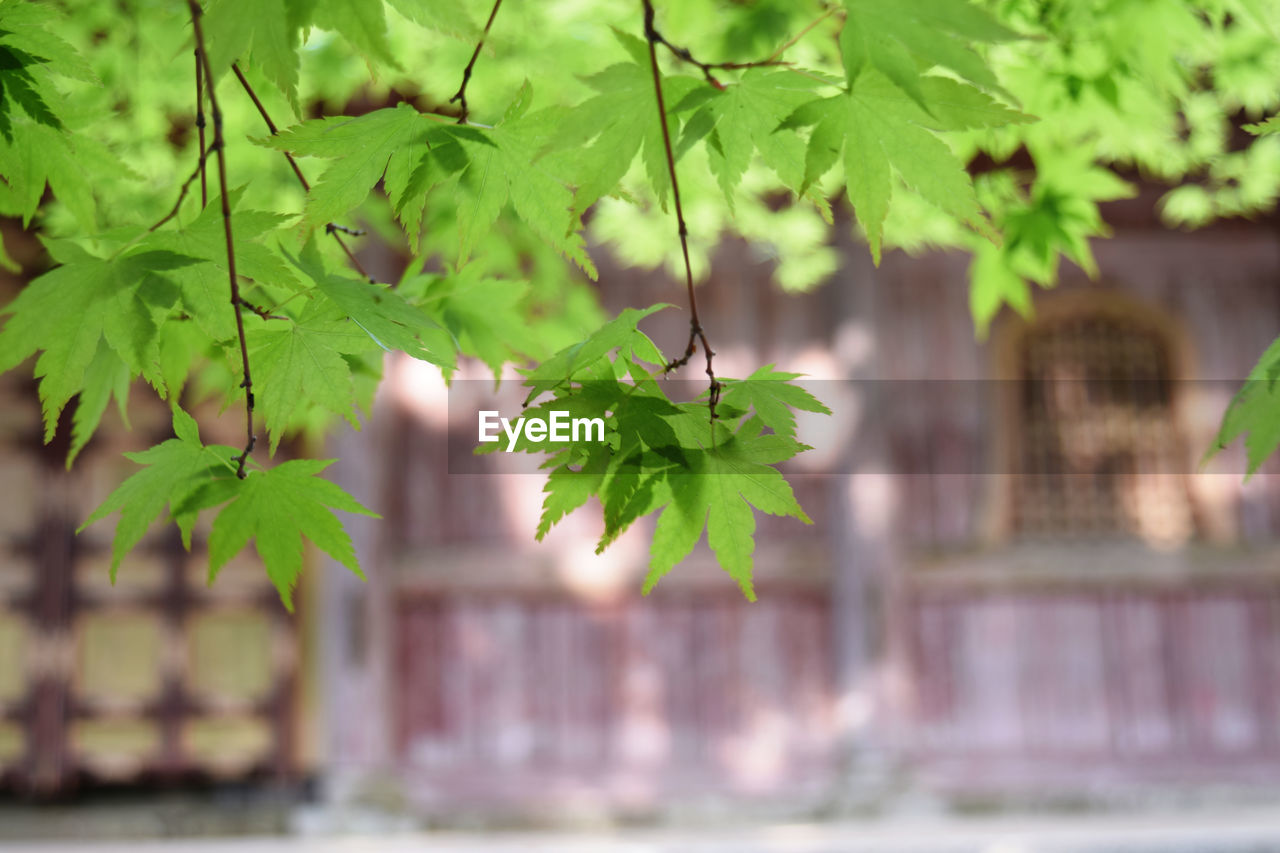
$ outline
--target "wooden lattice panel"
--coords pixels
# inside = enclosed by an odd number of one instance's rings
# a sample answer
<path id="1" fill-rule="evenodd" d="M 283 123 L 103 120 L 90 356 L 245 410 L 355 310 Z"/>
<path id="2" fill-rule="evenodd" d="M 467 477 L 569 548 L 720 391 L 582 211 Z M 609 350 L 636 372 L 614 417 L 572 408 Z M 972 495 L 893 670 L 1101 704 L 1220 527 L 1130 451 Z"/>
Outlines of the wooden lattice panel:
<path id="1" fill-rule="evenodd" d="M 223 777 L 233 777 L 247 773 L 260 764 L 269 761 L 277 749 L 276 734 L 270 720 L 260 716 L 246 715 L 229 715 L 225 716 L 205 716 L 189 720 L 182 729 L 182 750 L 211 774 Z"/>
<path id="2" fill-rule="evenodd" d="M 27 736 L 22 726 L 12 721 L 0 720 L 0 775 L 16 774 L 24 756 L 27 750 Z"/>
<path id="3" fill-rule="evenodd" d="M 27 653 L 30 642 L 30 631 L 26 619 L 21 613 L 11 610 L 0 610 L 0 708 L 17 705 L 25 693 L 26 680 L 23 663 L 27 658 Z"/>
<path id="4" fill-rule="evenodd" d="M 100 778 L 126 780 L 142 773 L 146 768 L 162 759 L 163 731 L 160 723 L 140 716 L 117 717 L 88 717 L 71 723 L 69 735 L 73 760 Z"/>
<path id="5" fill-rule="evenodd" d="M 86 708 L 105 712 L 139 710 L 159 699 L 165 683 L 165 628 L 160 615 L 141 608 L 120 609 L 98 609 L 84 613 L 75 620 L 74 631 L 76 650 L 72 683 L 74 696 Z"/>
<path id="6" fill-rule="evenodd" d="M 1124 316 L 1086 314 L 1038 324 L 1021 338 L 1016 424 L 1014 528 L 1020 537 L 1030 539 L 1109 539 L 1137 537 L 1156 546 L 1176 545 L 1190 537 L 1192 524 L 1184 474 L 1187 463 L 1174 416 L 1173 387 L 1167 343 L 1160 333 Z"/>
<path id="7" fill-rule="evenodd" d="M 186 627 L 187 664 L 186 669 L 187 690 L 213 706 L 245 707 L 268 700 L 275 681 L 275 663 L 271 657 L 273 624 L 266 615 L 252 608 L 220 608 L 204 610 L 192 616 Z"/>
<path id="8" fill-rule="evenodd" d="M 39 515 L 38 503 L 33 500 L 39 478 L 39 465 L 18 445 L 17 438 L 39 419 L 38 407 L 23 398 L 10 373 L 0 377 L 0 493 L 9 497 L 0 501 L 0 784 L 20 779 L 32 749 L 32 731 L 26 720 L 31 701 L 31 687 L 41 663 L 37 650 L 35 629 L 23 604 L 32 597 L 34 574 L 27 555 L 23 553 L 20 543 L 36 526 Z"/>
<path id="9" fill-rule="evenodd" d="M 293 618 L 284 611 L 260 564 L 245 554 L 224 568 L 215 586 L 209 587 L 203 542 L 208 526 L 197 530 L 192 554 L 185 552 L 173 527 L 154 529 L 121 564 L 112 582 L 109 522 L 76 536 L 75 527 L 120 481 L 138 468 L 120 455 L 170 436 L 168 408 L 147 392 L 138 390 L 130 407 L 131 431 L 109 410 L 100 431 L 69 472 L 65 468 L 66 441 L 43 445 L 34 388 L 10 378 L 0 388 L 0 491 L 19 498 L 0 502 L 0 785 L 49 793 L 86 783 L 161 781 L 168 785 L 181 778 L 239 778 L 288 775 L 292 770 L 294 687 L 298 656 Z M 215 425 L 205 431 L 208 441 L 220 440 Z"/>

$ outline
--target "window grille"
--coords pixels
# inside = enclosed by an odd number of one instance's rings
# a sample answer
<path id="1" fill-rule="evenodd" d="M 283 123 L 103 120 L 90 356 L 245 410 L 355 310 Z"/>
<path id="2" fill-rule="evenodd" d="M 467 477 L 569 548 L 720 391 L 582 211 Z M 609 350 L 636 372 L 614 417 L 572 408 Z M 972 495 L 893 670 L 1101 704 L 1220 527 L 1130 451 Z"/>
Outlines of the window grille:
<path id="1" fill-rule="evenodd" d="M 1036 324 L 1019 342 L 1014 471 L 1013 531 L 1021 540 L 1141 540 L 1158 547 L 1176 546 L 1191 536 L 1192 520 L 1184 473 L 1187 465 L 1174 418 L 1172 362 L 1164 335 L 1123 315 L 1087 314 Z"/>

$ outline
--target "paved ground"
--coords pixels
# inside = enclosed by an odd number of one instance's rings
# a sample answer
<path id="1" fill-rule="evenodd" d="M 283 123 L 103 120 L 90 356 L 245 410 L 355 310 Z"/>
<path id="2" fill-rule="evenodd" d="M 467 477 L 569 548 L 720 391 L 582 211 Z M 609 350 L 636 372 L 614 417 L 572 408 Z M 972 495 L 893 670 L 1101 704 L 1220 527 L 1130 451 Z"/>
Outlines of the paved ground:
<path id="1" fill-rule="evenodd" d="M 456 833 L 414 833 L 369 836 L 257 838 L 185 841 L 0 843 L 0 850 L 39 853 L 180 853 L 406 853 L 426 850 L 430 853 L 650 853 L 998 853 L 1109 853 L 1115 851 L 1198 853 L 1277 853 L 1280 849 L 1280 809 L 1202 814 L 1171 813 L 1166 815 L 972 819 L 938 818 L 816 825 L 788 825 L 729 831 L 665 830 L 622 831 L 616 834 L 502 833 L 479 835 Z"/>

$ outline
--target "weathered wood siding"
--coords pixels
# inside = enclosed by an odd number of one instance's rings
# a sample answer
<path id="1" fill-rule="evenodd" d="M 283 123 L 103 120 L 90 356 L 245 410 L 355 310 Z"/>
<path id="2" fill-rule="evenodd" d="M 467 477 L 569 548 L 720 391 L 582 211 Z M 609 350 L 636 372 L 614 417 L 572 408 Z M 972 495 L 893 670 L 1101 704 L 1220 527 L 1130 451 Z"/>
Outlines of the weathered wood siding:
<path id="1" fill-rule="evenodd" d="M 913 669 L 912 723 L 902 744 L 905 754 L 918 758 L 952 784 L 981 786 L 1016 780 L 1046 782 L 1074 769 L 1078 777 L 1102 779 L 1233 781 L 1275 779 L 1280 762 L 1280 582 L 1242 578 L 1185 584 L 1114 582 L 1103 585 L 1062 584 L 1050 589 L 987 588 L 915 589 L 909 626 Z"/>
<path id="2" fill-rule="evenodd" d="M 829 674 L 824 667 L 830 640 L 822 598 L 779 591 L 753 607 L 725 594 L 676 596 L 593 606 L 561 596 L 464 595 L 407 597 L 400 604 L 398 747 L 421 784 L 413 793 L 429 801 L 544 800 L 573 791 L 594 792 L 595 799 L 636 804 L 682 792 L 790 795 L 818 790 L 831 781 Z"/>

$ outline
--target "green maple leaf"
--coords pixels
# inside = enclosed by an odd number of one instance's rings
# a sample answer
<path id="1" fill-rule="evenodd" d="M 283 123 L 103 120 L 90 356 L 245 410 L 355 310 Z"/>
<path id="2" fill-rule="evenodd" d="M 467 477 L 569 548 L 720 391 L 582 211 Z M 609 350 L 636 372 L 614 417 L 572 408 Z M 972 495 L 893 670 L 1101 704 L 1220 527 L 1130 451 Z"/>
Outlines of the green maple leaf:
<path id="1" fill-rule="evenodd" d="M 935 115 L 925 111 L 880 73 L 870 70 L 858 76 L 847 93 L 803 104 L 787 118 L 782 127 L 813 126 L 806 155 L 803 188 L 807 188 L 833 165 L 843 148 L 848 195 L 868 239 L 874 259 L 879 263 L 884 222 L 888 211 L 895 172 L 908 187 L 939 208 L 993 240 L 994 235 L 978 203 L 971 180 L 962 163 L 933 131 L 991 127 L 1030 119 L 1020 113 L 1004 108 L 980 93 L 953 81 L 929 80 L 923 90 L 939 105 Z"/>
<path id="2" fill-rule="evenodd" d="M 591 496 L 598 493 L 602 484 L 609 457 L 608 447 L 596 444 L 588 453 L 588 460 L 576 470 L 567 464 L 558 466 L 551 471 L 543 488 L 544 496 L 541 514 L 535 536 L 538 541 L 542 541 L 553 526 L 569 514 L 585 504 Z"/>
<path id="3" fill-rule="evenodd" d="M 400 350 L 416 358 L 450 369 L 455 365 L 454 339 L 420 309 L 408 303 L 402 296 L 389 286 L 354 280 L 325 271 L 312 241 L 298 258 L 290 258 L 314 283 L 317 290 L 342 311 L 372 342 L 385 351 Z"/>
<path id="4" fill-rule="evenodd" d="M 1021 255 L 1026 261 L 1020 266 L 1023 273 L 1048 287 L 1056 282 L 1059 253 L 1067 255 L 1092 277 L 1098 273 L 1086 237 L 1102 225 L 1101 218 L 1091 201 L 1067 192 L 1063 192 L 1050 185 L 1040 185 L 1027 204 L 1016 207 L 1006 212 L 1001 224 L 1005 237 L 1005 246 L 1010 255 Z"/>
<path id="5" fill-rule="evenodd" d="M 75 459 L 95 432 L 112 396 L 116 398 L 121 419 L 128 426 L 127 405 L 131 375 L 129 367 L 104 341 L 100 339 L 97 351 L 86 369 L 84 376 L 84 387 L 79 395 L 72 423 L 71 442 L 65 466 L 70 469 Z"/>
<path id="6" fill-rule="evenodd" d="M 607 405 L 615 418 L 610 442 L 616 454 L 612 470 L 617 471 L 623 467 L 617 463 L 634 453 L 655 450 L 667 453 L 667 457 L 684 462 L 676 427 L 672 424 L 687 415 L 685 410 L 672 404 L 659 383 L 630 355 L 624 353 L 621 359 L 627 363 L 631 382 L 594 382 L 584 385 L 583 390 L 596 400 L 604 396 L 607 402 L 596 402 L 597 407 Z"/>
<path id="7" fill-rule="evenodd" d="M 626 358 L 632 383 L 590 383 L 586 389 L 607 388 L 616 399 L 608 404 L 613 416 L 608 440 L 612 453 L 598 493 L 603 510 L 604 530 L 597 544 L 596 553 L 601 553 L 637 519 L 659 508 L 667 494 L 665 477 L 691 468 L 689 448 L 696 454 L 712 434 L 707 425 L 707 410 L 704 405 L 676 406 L 669 400 L 661 386 L 644 367 Z M 714 424 L 715 445 L 731 438 L 726 423 L 722 419 Z M 697 422 L 692 431 L 689 421 Z"/>
<path id="8" fill-rule="evenodd" d="M 466 128 L 450 130 L 442 127 L 428 127 L 424 135 L 414 137 L 393 152 L 387 164 L 384 179 L 384 186 L 397 218 L 401 223 L 411 248 L 416 251 L 420 243 L 421 222 L 428 193 L 436 186 L 457 176 L 468 164 L 467 154 L 460 143 L 461 135 L 466 132 Z"/>
<path id="9" fill-rule="evenodd" d="M 67 25 L 63 15 L 51 4 L 31 3 L 20 0 L 9 0 L 0 4 L 0 45 L 15 49 L 38 59 L 42 70 L 71 79 L 98 84 L 99 79 L 83 56 L 67 42 L 57 35 L 51 28 Z"/>
<path id="10" fill-rule="evenodd" d="M 670 191 L 670 179 L 647 48 L 643 41 L 615 30 L 615 35 L 634 61 L 613 65 L 583 81 L 599 93 L 571 110 L 560 119 L 558 131 L 548 144 L 549 149 L 561 149 L 560 153 L 545 153 L 551 167 L 576 186 L 573 207 L 578 216 L 603 196 L 613 193 L 639 152 L 642 156 L 648 178 L 663 209 Z M 669 110 L 695 88 L 707 84 L 686 75 L 667 75 L 662 78 L 664 100 Z M 673 140 L 679 131 L 676 115 L 668 115 Z"/>
<path id="11" fill-rule="evenodd" d="M 234 473 L 235 467 L 231 459 L 239 453 L 235 448 L 215 445 L 206 447 L 200 442 L 196 421 L 176 406 L 173 411 L 173 425 L 176 436 L 142 452 L 123 454 L 130 460 L 147 467 L 131 476 L 115 489 L 78 529 L 77 534 L 95 522 L 115 512 L 120 513 L 113 541 L 111 571 L 112 583 L 120 562 L 168 507 L 170 516 L 177 516 L 175 510 L 219 474 Z M 195 518 L 191 516 L 182 520 L 183 539 L 189 548 L 191 531 Z"/>
<path id="12" fill-rule="evenodd" d="M 466 39 L 474 39 L 481 31 L 472 18 L 464 0 L 433 0 L 427 4 L 419 0 L 388 0 L 389 4 L 401 14 L 423 27 L 445 34 Z"/>
<path id="13" fill-rule="evenodd" d="M 303 536 L 359 576 L 363 577 L 350 539 L 333 509 L 374 517 L 379 517 L 337 486 L 316 476 L 334 460 L 294 460 L 264 471 L 251 471 L 245 479 L 232 481 L 234 499 L 215 517 L 209 539 L 209 576 L 212 583 L 220 569 L 252 540 L 286 608 L 293 611 L 292 592 L 303 565 Z"/>
<path id="14" fill-rule="evenodd" d="M 899 0 L 891 4 L 879 0 L 845 0 L 847 16 L 840 38 L 841 52 L 848 82 L 852 86 L 863 72 L 876 70 L 923 107 L 929 103 L 922 86 L 920 70 L 940 66 L 985 89 L 1005 94 L 993 73 L 969 45 L 980 42 L 997 42 L 1011 39 L 1017 36 L 975 5 L 963 0 Z"/>
<path id="15" fill-rule="evenodd" d="M 387 28 L 383 3 L 369 0 L 310 0 L 312 7 L 312 23 L 322 28 L 336 31 L 350 42 L 373 67 L 375 62 L 397 69 L 401 68 L 391 51 L 387 36 Z"/>
<path id="16" fill-rule="evenodd" d="M 661 306 L 643 312 L 629 309 L 585 340 L 567 348 L 526 373 L 525 385 L 532 390 L 526 403 L 550 391 L 550 397 L 523 411 L 525 418 L 547 420 L 551 412 L 564 411 L 570 417 L 602 418 L 607 424 L 605 442 L 553 447 L 543 505 L 536 537 L 543 538 L 554 524 L 595 496 L 600 500 L 605 527 L 596 548 L 598 554 L 639 518 L 661 509 L 645 591 L 690 552 L 704 533 L 721 566 L 738 581 L 747 597 L 752 598 L 755 510 L 809 521 L 775 464 L 807 449 L 791 437 L 795 430 L 792 408 L 827 413 L 827 408 L 802 389 L 788 383 L 795 375 L 774 370 L 771 365 L 757 371 L 749 380 L 729 383 L 718 409 L 720 417 L 709 426 L 705 402 L 673 404 L 647 365 L 661 365 L 664 357 L 637 328 L 638 321 Z M 521 437 L 511 449 L 545 454 L 549 446 Z M 479 446 L 477 453 L 495 452 L 495 442 Z M 775 434 L 761 435 L 767 425 Z"/>
<path id="17" fill-rule="evenodd" d="M 92 185 L 87 176 L 99 168 L 129 173 L 128 169 L 93 135 L 69 132 L 68 128 L 81 123 L 68 107 L 68 101 L 54 84 L 55 76 L 101 85 L 85 59 L 52 29 L 67 24 L 51 5 L 11 1 L 0 4 L 0 170 L 6 213 L 21 215 L 25 228 L 42 202 L 47 185 L 86 231 L 96 230 L 96 211 Z"/>
<path id="18" fill-rule="evenodd" d="M 58 130 L 63 128 L 63 122 L 56 114 L 41 90 L 42 86 L 31 73 L 28 67 L 41 65 L 41 60 L 15 48 L 0 43 L 0 114 L 4 117 L 0 124 L 0 132 L 7 138 L 12 138 L 12 127 L 9 115 L 11 111 L 7 102 L 11 101 L 19 106 L 31 120 Z"/>
<path id="19" fill-rule="evenodd" d="M 94 232 L 97 222 L 93 186 L 87 178 L 86 164 L 129 171 L 86 134 L 70 134 L 39 120 L 20 119 L 8 126 L 8 132 L 4 133 L 4 125 L 0 123 L 0 173 L 7 183 L 13 209 L 22 217 L 24 227 L 29 225 L 41 203 L 47 186 L 61 203 L 68 208 L 82 228 Z M 14 113 L 0 112 L 11 120 Z"/>
<path id="20" fill-rule="evenodd" d="M 903 111 L 914 116 L 911 120 L 931 129 L 940 131 L 996 128 L 1012 124 L 1025 124 L 1035 122 L 1036 118 L 1011 108 L 970 86 L 944 77 L 928 76 L 919 81 L 928 115 L 922 115 L 905 107 Z"/>
<path id="21" fill-rule="evenodd" d="M 181 300 L 188 312 L 208 335 L 219 342 L 236 337 L 235 314 L 230 303 L 226 248 L 220 198 L 211 194 L 209 202 L 188 225 L 174 230 L 164 230 L 148 235 L 142 245 L 146 248 L 176 253 L 200 262 L 174 272 L 171 277 L 181 288 Z M 229 192 L 231 207 L 237 273 L 262 285 L 279 286 L 290 292 L 299 288 L 298 278 L 284 259 L 267 241 L 292 217 L 261 211 L 237 209 L 244 189 Z"/>
<path id="22" fill-rule="evenodd" d="M 1255 135 L 1261 136 L 1266 135 L 1280 134 L 1280 116 L 1272 116 L 1262 122 L 1245 125 L 1245 130 Z"/>
<path id="23" fill-rule="evenodd" d="M 792 383 L 800 374 L 776 371 L 770 363 L 758 369 L 744 380 L 725 380 L 721 401 L 725 405 L 744 409 L 752 409 L 761 422 L 780 436 L 794 437 L 796 429 L 794 410 L 799 410 L 830 415 L 832 411 L 805 389 Z"/>
<path id="24" fill-rule="evenodd" d="M 0 136 L 9 141 L 14 140 L 13 105 L 17 106 L 31 121 L 59 131 L 65 129 L 64 102 L 52 81 L 54 75 L 92 83 L 99 82 L 86 61 L 65 41 L 51 31 L 52 26 L 65 26 L 65 22 L 54 9 L 43 4 L 9 2 L 0 4 Z"/>
<path id="25" fill-rule="evenodd" d="M 1214 443 L 1204 456 L 1205 464 L 1220 451 L 1243 435 L 1248 467 L 1246 476 L 1251 477 L 1258 469 L 1280 446 L 1280 350 L 1280 339 L 1276 339 L 1264 352 L 1227 408 Z"/>
<path id="26" fill-rule="evenodd" d="M 600 553 L 638 518 L 660 505 L 662 478 L 677 466 L 688 464 L 677 433 L 667 420 L 689 417 L 688 411 L 673 405 L 645 367 L 627 354 L 614 361 L 599 359 L 582 376 L 577 387 L 561 387 L 555 396 L 523 411 L 524 418 L 548 420 L 552 412 L 565 412 L 569 418 L 602 418 L 607 424 L 605 441 L 574 444 L 559 448 L 543 466 L 553 469 L 544 488 L 545 496 L 537 536 L 541 540 L 552 526 L 594 494 L 600 498 L 605 526 L 595 552 Z M 514 449 L 531 453 L 547 452 L 547 446 L 520 439 Z M 700 406 L 697 418 L 706 436 L 706 409 Z M 619 367 L 634 381 L 619 382 Z M 493 444 L 477 452 L 493 452 Z"/>
<path id="27" fill-rule="evenodd" d="M 681 153 L 700 137 L 712 133 L 710 165 L 732 209 L 736 191 L 750 163 L 753 153 L 758 150 L 764 162 L 788 187 L 799 188 L 803 180 L 802 168 L 804 143 L 794 135 L 774 132 L 797 107 L 813 99 L 813 89 L 822 82 L 794 72 L 749 69 L 738 83 L 727 85 L 722 91 L 709 86 L 693 89 L 672 111 L 678 114 L 697 108 L 687 120 L 677 148 Z"/>
<path id="28" fill-rule="evenodd" d="M 1278 21 L 1275 6 L 1262 0 L 1236 0 L 1235 5 L 1238 10 L 1242 12 L 1273 39 L 1280 39 L 1280 21 Z"/>
<path id="29" fill-rule="evenodd" d="M 289 427 L 298 411 L 306 407 L 318 407 L 343 417 L 354 427 L 360 427 L 355 412 L 354 390 L 350 366 L 342 354 L 367 351 L 372 345 L 370 339 L 327 300 L 313 300 L 303 311 L 300 317 L 292 323 L 267 322 L 266 327 L 249 333 L 248 340 L 257 408 L 263 412 L 270 441 L 270 453 L 274 454 L 285 430 Z"/>
<path id="30" fill-rule="evenodd" d="M 1003 305 L 1008 305 L 1024 317 L 1030 317 L 1032 313 L 1032 300 L 1030 287 L 1024 278 L 1011 268 L 999 247 L 988 245 L 981 245 L 974 248 L 974 259 L 969 271 L 970 281 L 969 306 L 974 321 L 976 335 L 979 340 L 986 340 L 990 324 Z"/>
<path id="31" fill-rule="evenodd" d="M 276 135 L 257 141 L 262 145 L 302 156 L 314 156 L 332 160 L 311 188 L 303 223 L 310 227 L 320 226 L 340 218 L 364 201 L 370 191 L 383 176 L 391 156 L 405 146 L 425 142 L 432 123 L 405 102 L 395 107 L 377 110 L 355 118 L 333 117 L 303 122 Z"/>
<path id="32" fill-rule="evenodd" d="M 597 367 L 601 359 L 616 350 L 625 358 L 637 358 L 651 364 L 662 365 L 664 361 L 662 354 L 649 338 L 638 329 L 638 323 L 650 315 L 671 305 L 661 303 L 642 310 L 630 308 L 625 309 L 584 340 L 564 348 L 526 373 L 525 385 L 530 389 L 526 403 L 545 392 L 553 390 L 579 379 L 583 374 Z"/>
<path id="33" fill-rule="evenodd" d="M 0 313 L 12 315 L 0 333 L 0 373 L 8 370 L 41 350 L 35 369 L 44 417 L 46 442 L 53 437 L 61 413 L 69 399 L 85 387 L 85 375 L 103 339 L 128 366 L 134 375 L 142 375 L 159 390 L 164 388 L 156 347 L 157 315 L 166 311 L 176 298 L 176 289 L 165 275 L 197 262 L 192 258 L 170 252 L 140 248 L 113 258 L 98 258 L 68 243 L 60 248 L 63 264 L 34 280 Z"/>
<path id="34" fill-rule="evenodd" d="M 745 427 L 734 439 L 711 450 L 690 454 L 690 466 L 666 476 L 665 489 L 669 500 L 655 524 L 650 564 L 643 591 L 650 592 L 661 578 L 692 551 L 706 529 L 708 543 L 722 568 L 738 582 L 748 600 L 755 600 L 752 582 L 755 521 L 754 509 L 778 516 L 789 516 L 811 524 L 782 474 L 771 466 L 808 448 L 781 435 L 747 437 Z"/>
<path id="35" fill-rule="evenodd" d="M 432 278 L 426 282 L 420 302 L 422 308 L 438 320 L 457 341 L 461 352 L 478 358 L 488 365 L 497 377 L 503 364 L 520 356 L 533 356 L 541 354 L 541 347 L 527 320 L 523 305 L 529 289 L 528 283 L 484 277 L 473 264 L 454 275 Z"/>
<path id="36" fill-rule="evenodd" d="M 545 242 L 577 265 L 593 279 L 597 277 L 596 268 L 586 252 L 579 218 L 573 211 L 574 197 L 569 187 L 531 158 L 530 152 L 543 148 L 551 138 L 559 111 L 548 111 L 526 115 L 533 96 L 530 84 L 526 81 L 500 122 L 493 129 L 449 128 L 466 153 L 469 163 L 458 177 L 458 193 L 459 265 L 465 264 L 479 239 L 487 233 L 509 202 L 516 215 Z"/>
<path id="37" fill-rule="evenodd" d="M 623 458 L 622 463 L 612 465 L 597 491 L 603 512 L 604 529 L 596 545 L 595 553 L 600 554 L 638 519 L 660 508 L 670 484 L 665 479 L 670 473 L 679 469 L 679 463 L 672 462 L 664 452 L 640 451 Z"/>
<path id="38" fill-rule="evenodd" d="M 1037 172 L 1034 186 L 1028 195 L 1018 189 L 997 220 L 1005 241 L 1000 249 L 984 244 L 975 247 L 974 263 L 970 266 L 970 304 L 978 338 L 985 337 L 990 322 L 1005 303 L 1024 316 L 1031 315 L 1031 294 L 1025 278 L 1051 288 L 1057 281 L 1060 255 L 1069 258 L 1092 278 L 1099 274 L 1088 239 L 1108 236 L 1110 232 L 1099 211 L 1098 202 L 1133 196 L 1134 188 L 1107 169 L 1096 167 L 1075 153 L 1054 153 Z"/>
<path id="39" fill-rule="evenodd" d="M 286 0 L 219 0 L 209 7 L 204 19 L 205 43 L 214 77 L 219 77 L 228 70 L 232 62 L 246 58 L 269 78 L 287 98 L 295 113 L 299 112 L 298 92 L 299 66 L 298 48 L 300 41 L 297 22 L 291 19 L 291 3 Z"/>
<path id="40" fill-rule="evenodd" d="M 364 330 L 372 341 L 386 351 L 399 350 L 419 359 L 447 368 L 454 366 L 454 352 L 451 338 L 421 310 L 409 304 L 389 286 L 372 284 L 332 275 L 317 280 L 317 287 L 345 312 L 357 326 Z"/>

